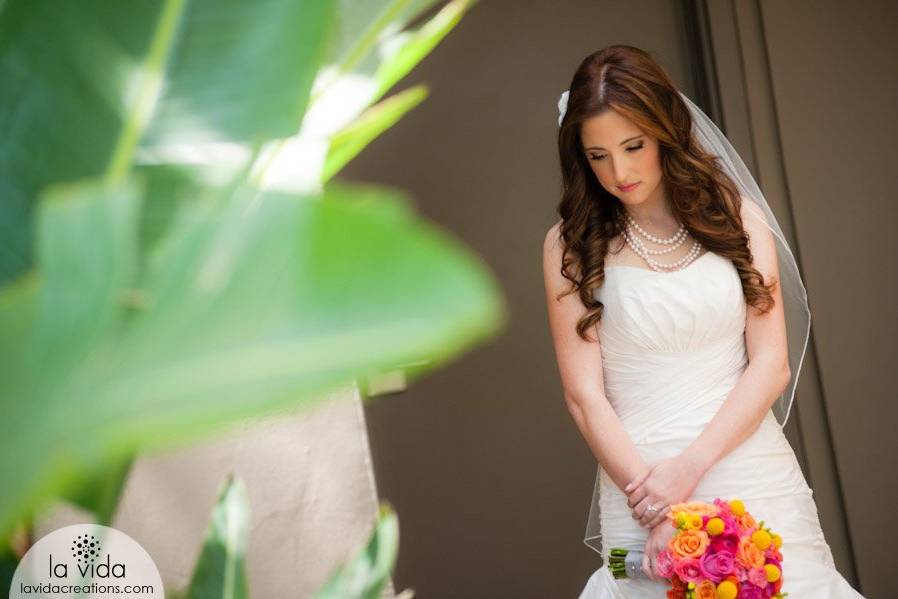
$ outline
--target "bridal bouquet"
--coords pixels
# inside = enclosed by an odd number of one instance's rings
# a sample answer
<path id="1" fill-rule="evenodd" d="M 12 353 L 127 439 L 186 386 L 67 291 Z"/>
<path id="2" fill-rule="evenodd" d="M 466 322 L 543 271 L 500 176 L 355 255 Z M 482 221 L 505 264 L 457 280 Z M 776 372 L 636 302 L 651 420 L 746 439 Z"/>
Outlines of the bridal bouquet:
<path id="1" fill-rule="evenodd" d="M 672 586 L 667 592 L 668 599 L 761 599 L 785 597 L 789 593 L 781 593 L 783 582 L 782 568 L 781 537 L 754 519 L 740 500 L 724 501 L 716 498 L 713 503 L 691 502 L 671 505 L 668 520 L 675 529 L 666 549 L 659 552 L 654 565 L 656 574 L 669 580 Z M 633 578 L 640 575 L 643 553 L 612 548 L 609 559 L 609 568 L 615 578 Z"/>

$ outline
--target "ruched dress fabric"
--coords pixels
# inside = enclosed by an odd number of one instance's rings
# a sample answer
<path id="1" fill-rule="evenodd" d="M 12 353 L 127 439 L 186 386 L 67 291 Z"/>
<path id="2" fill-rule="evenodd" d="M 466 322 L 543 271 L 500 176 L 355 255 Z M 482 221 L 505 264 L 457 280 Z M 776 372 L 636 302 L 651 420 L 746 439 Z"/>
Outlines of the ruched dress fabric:
<path id="1" fill-rule="evenodd" d="M 646 464 L 652 465 L 682 452 L 712 419 L 748 364 L 744 335 L 746 307 L 738 273 L 730 259 L 707 251 L 684 268 L 666 273 L 640 267 L 619 265 L 606 266 L 604 284 L 593 293 L 604 305 L 603 317 L 598 326 L 606 395 Z M 783 537 L 783 591 L 793 599 L 861 598 L 835 568 L 830 547 L 824 539 L 815 502 L 794 453 L 773 413 L 769 411 L 759 427 L 742 443 L 707 471 L 689 500 L 711 502 L 714 498 L 743 500 L 747 510 Z M 611 547 L 643 551 L 648 533 L 633 517 L 625 495 L 599 465 L 594 491 L 587 540 L 600 529 L 603 564 L 588 580 L 579 599 L 664 599 L 669 585 L 644 579 L 614 579 L 607 567 Z"/>

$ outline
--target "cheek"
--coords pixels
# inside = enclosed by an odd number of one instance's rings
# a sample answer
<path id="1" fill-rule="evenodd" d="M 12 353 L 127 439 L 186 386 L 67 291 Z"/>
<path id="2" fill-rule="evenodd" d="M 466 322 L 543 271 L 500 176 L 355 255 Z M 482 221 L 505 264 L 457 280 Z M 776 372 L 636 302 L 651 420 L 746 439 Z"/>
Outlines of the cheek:
<path id="1" fill-rule="evenodd" d="M 640 159 L 639 169 L 647 175 L 655 177 L 660 177 L 661 173 L 660 161 L 658 151 L 645 151 Z"/>

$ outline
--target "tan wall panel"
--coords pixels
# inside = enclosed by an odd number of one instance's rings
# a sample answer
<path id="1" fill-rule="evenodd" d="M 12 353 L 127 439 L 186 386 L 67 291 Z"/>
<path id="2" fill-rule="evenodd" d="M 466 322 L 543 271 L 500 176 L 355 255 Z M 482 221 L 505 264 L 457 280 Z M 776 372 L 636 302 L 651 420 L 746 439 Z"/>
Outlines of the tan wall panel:
<path id="1" fill-rule="evenodd" d="M 761 2 L 762 14 L 785 167 L 812 311 L 814 336 L 826 413 L 833 438 L 834 457 L 842 483 L 851 538 L 862 591 L 869 597 L 898 597 L 894 554 L 883 547 L 898 531 L 898 513 L 889 505 L 898 494 L 895 461 L 898 443 L 893 424 L 898 420 L 898 372 L 894 365 L 894 342 L 898 328 L 895 299 L 898 288 L 894 223 L 898 220 L 898 162 L 896 158 L 898 73 L 898 4 L 891 2 Z"/>

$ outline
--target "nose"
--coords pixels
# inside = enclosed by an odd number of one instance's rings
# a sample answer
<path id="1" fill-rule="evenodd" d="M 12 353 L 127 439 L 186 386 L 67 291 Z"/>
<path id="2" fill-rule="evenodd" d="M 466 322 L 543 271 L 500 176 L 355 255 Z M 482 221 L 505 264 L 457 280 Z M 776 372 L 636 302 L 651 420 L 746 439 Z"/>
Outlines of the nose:
<path id="1" fill-rule="evenodd" d="M 632 179 L 625 177 L 623 161 L 618 161 L 613 163 L 612 170 L 613 175 L 615 179 L 617 185 L 622 185 L 632 181 Z"/>

